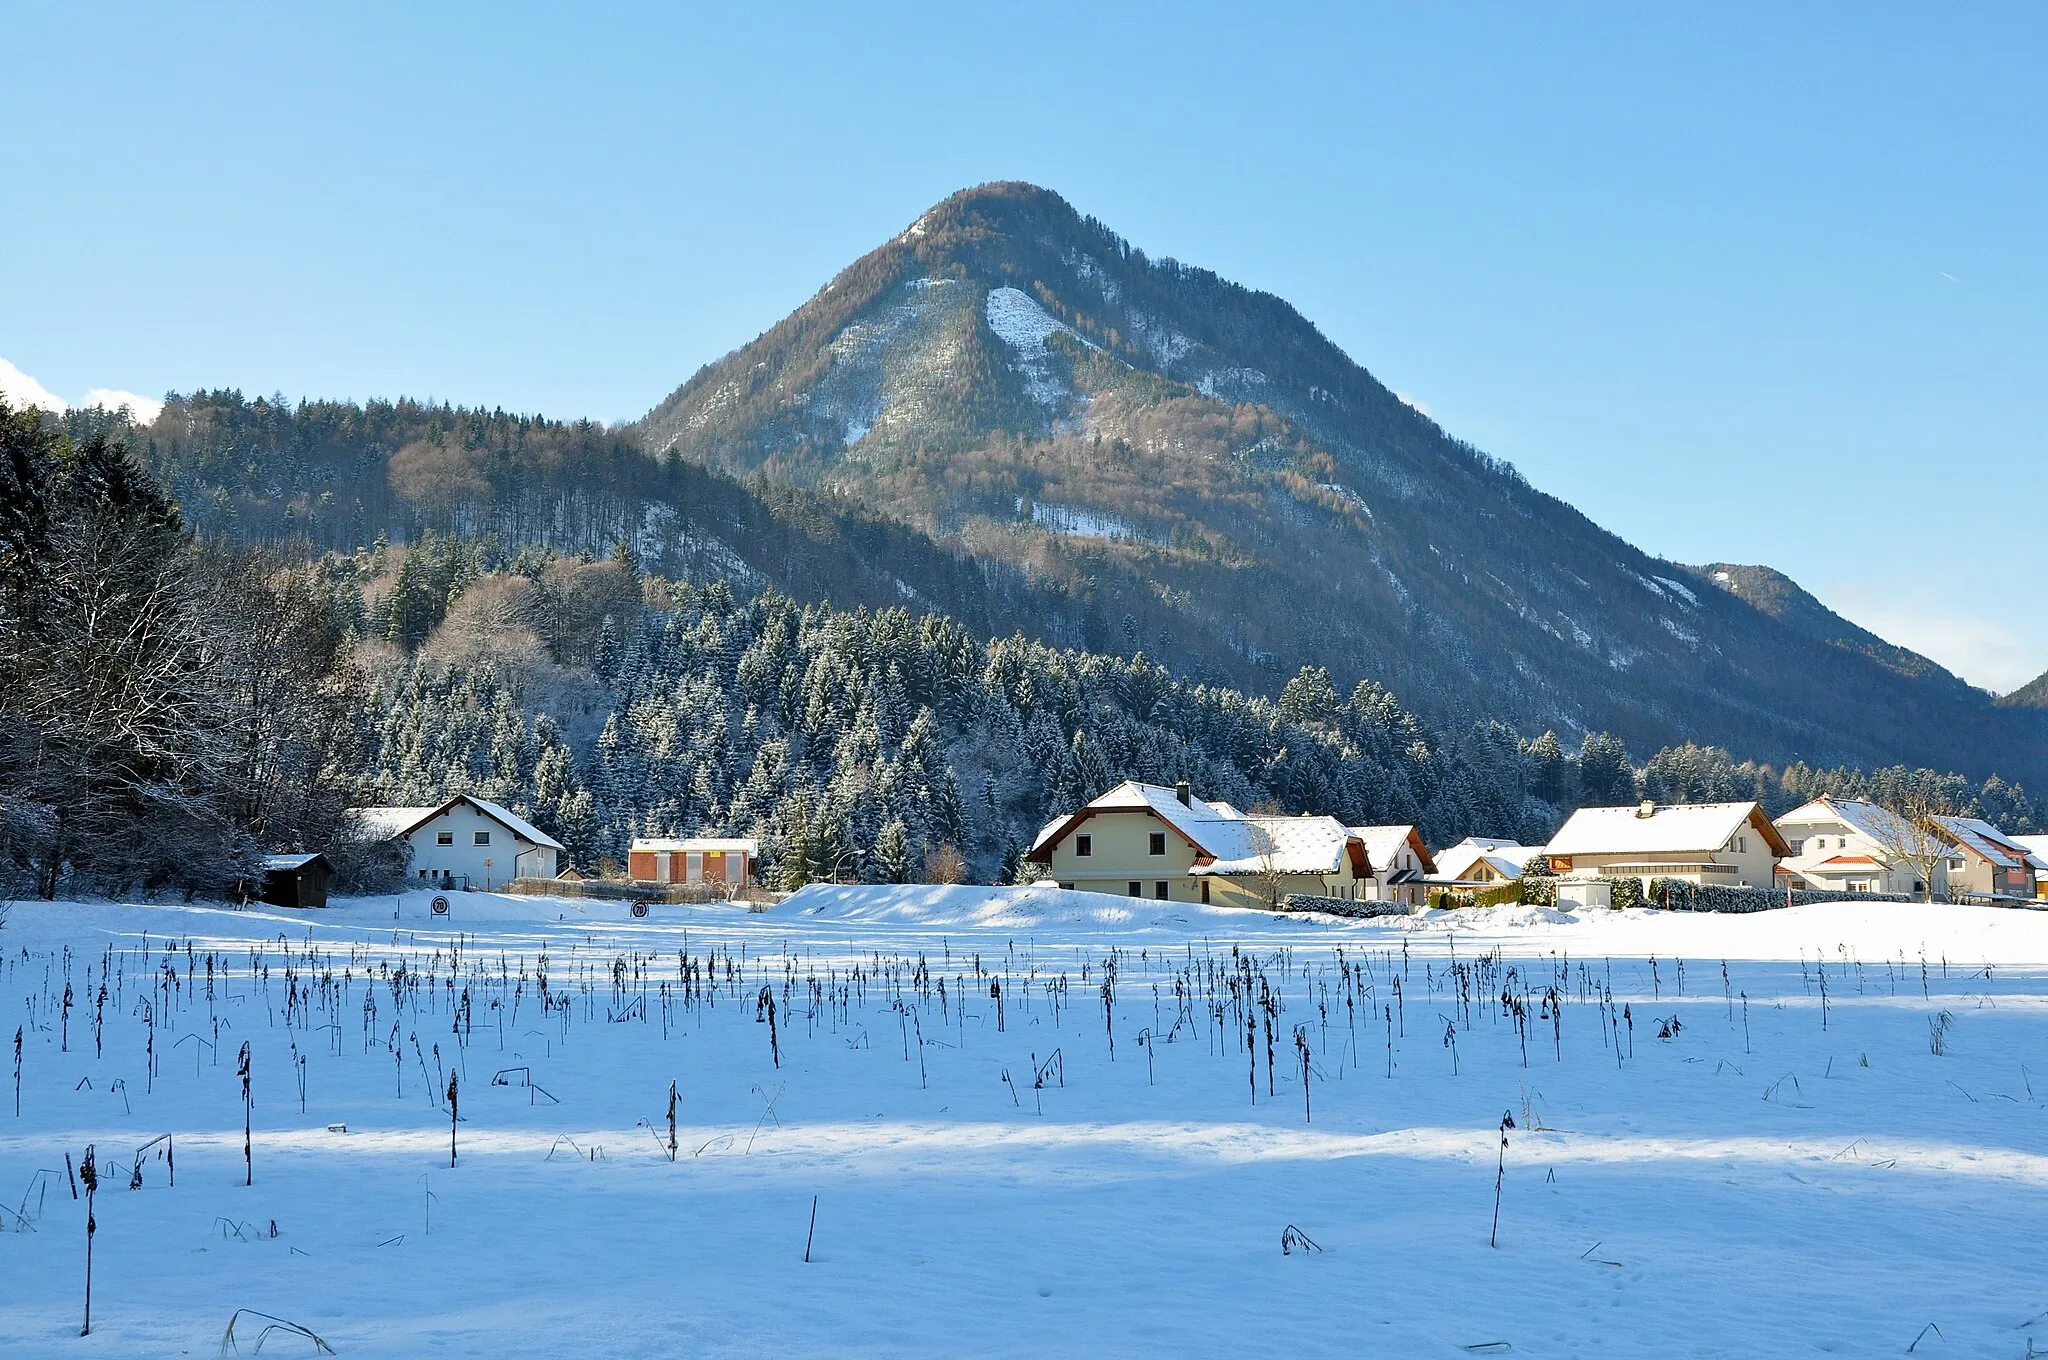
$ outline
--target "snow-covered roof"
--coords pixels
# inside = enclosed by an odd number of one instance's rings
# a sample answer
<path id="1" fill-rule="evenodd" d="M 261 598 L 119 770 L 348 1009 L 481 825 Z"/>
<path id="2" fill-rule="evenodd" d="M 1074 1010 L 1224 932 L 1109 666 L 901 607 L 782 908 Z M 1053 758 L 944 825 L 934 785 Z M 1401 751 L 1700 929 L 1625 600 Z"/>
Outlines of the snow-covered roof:
<path id="1" fill-rule="evenodd" d="M 630 844 L 630 850 L 636 852 L 743 852 L 751 856 L 758 855 L 758 840 L 750 838 L 657 838 L 635 837 Z"/>
<path id="2" fill-rule="evenodd" d="M 301 853 L 297 854 L 276 854 L 263 856 L 262 867 L 267 870 L 285 871 L 299 869 L 316 860 L 323 859 L 319 853 Z"/>
<path id="3" fill-rule="evenodd" d="M 1071 814 L 1048 823 L 1035 837 L 1027 857 L 1039 861 L 1049 858 L 1052 846 L 1079 825 L 1086 816 L 1119 811 L 1145 811 L 1157 816 L 1192 844 L 1200 857 L 1190 872 L 1200 875 L 1235 875 L 1259 873 L 1269 867 L 1286 874 L 1317 875 L 1338 873 L 1344 866 L 1352 834 L 1337 819 L 1326 816 L 1285 816 L 1245 815 L 1226 802 L 1211 803 L 1191 794 L 1184 805 L 1175 789 L 1126 780 Z"/>
<path id="4" fill-rule="evenodd" d="M 2038 867 L 2027 847 L 2007 836 L 1993 825 L 1981 819 L 1960 817 L 1937 818 L 1942 827 L 1960 844 L 1999 868 Z"/>
<path id="5" fill-rule="evenodd" d="M 2048 880 L 2048 835 L 2022 835 L 2009 838 L 2027 850 L 2031 859 L 2036 866 L 2037 876 Z"/>
<path id="6" fill-rule="evenodd" d="M 1187 805 L 1181 803 L 1174 789 L 1126 780 L 1089 802 L 1077 812 L 1048 823 L 1036 836 L 1026 857 L 1038 859 L 1086 814 L 1125 810 L 1149 810 L 1170 825 L 1205 854 L 1222 857 L 1222 850 L 1235 849 L 1240 843 L 1230 838 L 1241 829 L 1245 819 L 1227 804 L 1211 804 L 1191 794 Z"/>
<path id="7" fill-rule="evenodd" d="M 1872 801 L 1822 796 L 1776 819 L 1779 829 L 1822 821 L 1838 821 L 1881 845 L 1896 843 L 1911 835 L 1910 826 L 1898 815 Z"/>
<path id="8" fill-rule="evenodd" d="M 559 842 L 500 804 L 463 793 L 436 806 L 418 807 L 385 806 L 352 809 L 350 815 L 371 834 L 388 839 L 394 839 L 408 835 L 422 824 L 459 802 L 467 802 L 520 838 L 538 846 L 560 850 L 564 848 Z"/>
<path id="9" fill-rule="evenodd" d="M 472 804 L 506 826 L 519 837 L 540 846 L 564 850 L 562 844 L 501 805 L 484 799 L 463 795 Z"/>
<path id="10" fill-rule="evenodd" d="M 1522 867 L 1537 850 L 1506 839 L 1468 837 L 1463 841 L 1435 853 L 1436 877 L 1454 880 L 1463 879 L 1482 858 L 1492 864 L 1495 869 L 1509 877 L 1519 877 Z"/>
<path id="11" fill-rule="evenodd" d="M 1382 875 L 1395 865 L 1402 848 L 1418 849 L 1417 859 L 1425 870 L 1436 868 L 1436 861 L 1422 845 L 1414 825 L 1356 826 L 1348 829 L 1364 843 L 1373 876 Z"/>
<path id="12" fill-rule="evenodd" d="M 1240 875 L 1261 873 L 1270 865 L 1275 872 L 1302 875 L 1338 874 L 1344 867 L 1350 833 L 1333 816 L 1267 816 L 1255 815 L 1240 820 L 1218 819 L 1201 828 L 1212 840 L 1205 846 L 1215 858 L 1211 863 L 1195 865 L 1190 872 L 1199 875 Z"/>
<path id="13" fill-rule="evenodd" d="M 1580 808 L 1544 847 L 1552 856 L 1669 853 L 1711 853 L 1719 851 L 1744 825 L 1752 825 L 1777 844 L 1768 847 L 1782 855 L 1787 849 L 1755 801 L 1744 802 Z"/>

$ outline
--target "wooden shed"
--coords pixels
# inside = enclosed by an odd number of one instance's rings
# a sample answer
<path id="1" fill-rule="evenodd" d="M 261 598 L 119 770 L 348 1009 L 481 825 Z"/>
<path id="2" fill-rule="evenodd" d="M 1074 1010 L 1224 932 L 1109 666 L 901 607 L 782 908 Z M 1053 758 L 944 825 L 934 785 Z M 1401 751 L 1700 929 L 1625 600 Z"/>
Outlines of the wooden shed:
<path id="1" fill-rule="evenodd" d="M 265 903 L 284 907 L 325 908 L 328 904 L 329 886 L 333 873 L 332 866 L 321 853 L 265 856 L 262 866 L 262 877 L 258 897 Z"/>

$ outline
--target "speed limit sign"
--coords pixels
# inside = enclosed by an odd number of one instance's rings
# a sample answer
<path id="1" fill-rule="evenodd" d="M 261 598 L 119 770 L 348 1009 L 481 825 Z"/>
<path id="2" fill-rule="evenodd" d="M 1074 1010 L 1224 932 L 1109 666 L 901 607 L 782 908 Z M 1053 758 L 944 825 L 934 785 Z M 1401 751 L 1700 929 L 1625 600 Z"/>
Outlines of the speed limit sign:
<path id="1" fill-rule="evenodd" d="M 649 914 L 649 903 L 645 901 L 636 901 L 631 904 L 630 912 L 633 918 L 646 918 Z"/>
<path id="2" fill-rule="evenodd" d="M 438 916 L 443 916 L 448 914 L 450 907 L 449 899 L 444 896 L 437 896 L 432 899 L 431 906 L 432 913 Z"/>

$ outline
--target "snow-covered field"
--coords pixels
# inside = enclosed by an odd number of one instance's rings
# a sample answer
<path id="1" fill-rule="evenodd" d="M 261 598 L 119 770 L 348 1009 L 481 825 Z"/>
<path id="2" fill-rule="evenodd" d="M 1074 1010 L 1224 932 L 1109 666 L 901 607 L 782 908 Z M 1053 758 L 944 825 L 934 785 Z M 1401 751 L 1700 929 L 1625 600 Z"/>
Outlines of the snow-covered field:
<path id="1" fill-rule="evenodd" d="M 1048 891 L 813 889 L 769 913 L 538 900 L 455 893 L 449 917 L 430 916 L 427 895 L 349 901 L 312 914 L 156 905 L 18 904 L 0 937 L 0 1019 L 23 1028 L 19 1087 L 0 1096 L 0 1356 L 215 1354 L 237 1308 L 293 1320 L 346 1356 L 1196 1354 L 1459 1356 L 1917 1355 L 2016 1358 L 2048 1350 L 2048 1291 L 2036 1239 L 2048 1211 L 2048 914 L 1846 902 L 1740 917 L 1502 909 L 1370 922 L 1290 919 Z M 86 1238 L 70 1169 L 90 1144 L 99 1160 L 91 1338 L 79 1339 Z M 305 1336 L 276 1331 L 264 1355 L 313 1354 Z M 249 1164 L 237 1052 L 252 1055 Z M 247 1354 L 266 1323 L 246 1315 L 235 1329 Z M 449 1073 L 460 1107 L 450 1164 Z"/>

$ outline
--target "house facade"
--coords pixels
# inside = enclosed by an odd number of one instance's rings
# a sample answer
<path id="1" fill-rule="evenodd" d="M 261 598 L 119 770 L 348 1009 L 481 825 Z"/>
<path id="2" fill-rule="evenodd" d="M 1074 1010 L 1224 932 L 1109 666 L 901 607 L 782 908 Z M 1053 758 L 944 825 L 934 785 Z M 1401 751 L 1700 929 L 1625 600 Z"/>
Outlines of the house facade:
<path id="1" fill-rule="evenodd" d="M 2035 867 L 2035 891 L 2038 898 L 2048 899 L 2048 835 L 2011 836 L 2012 840 L 2026 849 Z"/>
<path id="2" fill-rule="evenodd" d="M 1371 879 L 1362 841 L 1333 817 L 1247 815 L 1226 803 L 1198 799 L 1185 783 L 1170 788 L 1127 781 L 1040 830 L 1025 858 L 1063 888 L 1153 900 L 1268 908 L 1290 893 L 1358 899 Z"/>
<path id="3" fill-rule="evenodd" d="M 563 845 L 502 805 L 464 794 L 431 807 L 377 807 L 357 809 L 353 815 L 376 836 L 405 841 L 412 851 L 408 879 L 415 886 L 459 887 L 491 890 L 517 878 L 554 878 L 560 870 Z"/>
<path id="4" fill-rule="evenodd" d="M 2036 875 L 2038 866 L 2028 847 L 1979 818 L 1949 817 L 1937 819 L 1954 844 L 1954 853 L 1948 861 L 1949 892 L 1953 896 L 1973 895 L 2029 899 L 2037 894 Z"/>
<path id="5" fill-rule="evenodd" d="M 631 842 L 628 855 L 628 875 L 635 881 L 663 884 L 709 884 L 739 889 L 751 881 L 758 858 L 758 841 L 750 838 L 636 838 Z"/>
<path id="6" fill-rule="evenodd" d="M 1525 847 L 1514 841 L 1496 838 L 1470 837 L 1435 853 L 1431 886 L 1491 888 L 1519 880 L 1529 859 L 1541 851 L 1535 847 Z"/>
<path id="7" fill-rule="evenodd" d="M 1668 878 L 1706 885 L 1772 889 L 1777 864 L 1790 849 L 1756 801 L 1712 804 L 1666 805 L 1646 802 L 1633 806 L 1584 808 L 1575 812 L 1544 849 L 1556 875 L 1583 878 L 1638 878 L 1646 890 L 1653 879 Z"/>
<path id="8" fill-rule="evenodd" d="M 1365 849 L 1368 871 L 1356 895 L 1364 900 L 1402 902 L 1414 907 L 1424 905 L 1426 888 L 1425 879 L 1437 872 L 1437 865 L 1416 827 L 1410 824 L 1351 827 L 1349 833 L 1359 838 Z"/>
<path id="9" fill-rule="evenodd" d="M 1920 869 L 1901 853 L 1914 834 L 1910 825 L 1894 813 L 1871 801 L 1822 796 L 1780 817 L 1774 821 L 1791 854 L 1779 867 L 1786 883 L 1792 888 L 1834 892 L 1849 896 L 1862 893 L 1945 896 L 1948 890 L 1947 859 L 1937 866 L 1931 890 Z"/>

